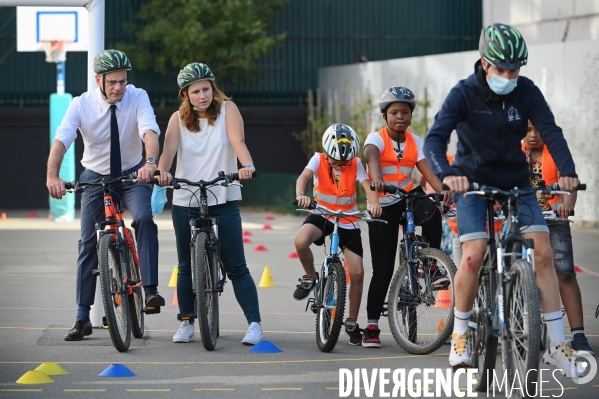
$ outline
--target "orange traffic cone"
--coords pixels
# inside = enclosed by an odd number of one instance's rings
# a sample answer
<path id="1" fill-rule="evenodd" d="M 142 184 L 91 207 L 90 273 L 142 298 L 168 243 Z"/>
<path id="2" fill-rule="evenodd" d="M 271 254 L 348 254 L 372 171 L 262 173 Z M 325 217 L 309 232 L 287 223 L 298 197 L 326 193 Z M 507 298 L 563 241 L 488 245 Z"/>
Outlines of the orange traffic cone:
<path id="1" fill-rule="evenodd" d="M 1 215 L 0 219 L 3 220 L 7 220 L 7 215 L 4 211 Z"/>
<path id="2" fill-rule="evenodd" d="M 344 259 L 343 262 L 343 264 L 345 271 L 346 284 L 348 285 L 351 284 L 351 281 L 349 273 L 349 268 L 347 262 L 348 261 Z"/>
<path id="3" fill-rule="evenodd" d="M 169 305 L 174 306 L 178 306 L 178 303 L 177 290 L 175 290 L 174 297 L 172 303 Z"/>
<path id="4" fill-rule="evenodd" d="M 450 288 L 447 289 L 439 291 L 439 293 L 436 299 L 435 308 L 450 308 L 452 305 L 452 297 Z"/>

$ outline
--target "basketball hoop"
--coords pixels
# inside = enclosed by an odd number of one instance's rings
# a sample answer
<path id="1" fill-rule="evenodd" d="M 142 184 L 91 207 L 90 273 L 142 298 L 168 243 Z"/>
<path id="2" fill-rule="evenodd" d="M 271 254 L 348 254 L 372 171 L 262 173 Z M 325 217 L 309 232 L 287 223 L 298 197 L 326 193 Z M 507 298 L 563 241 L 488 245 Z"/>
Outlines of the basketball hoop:
<path id="1" fill-rule="evenodd" d="M 51 41 L 46 41 L 42 42 L 43 48 L 46 54 L 46 62 L 51 63 L 58 63 L 66 61 L 66 50 L 68 42 L 61 40 L 55 40 Z"/>

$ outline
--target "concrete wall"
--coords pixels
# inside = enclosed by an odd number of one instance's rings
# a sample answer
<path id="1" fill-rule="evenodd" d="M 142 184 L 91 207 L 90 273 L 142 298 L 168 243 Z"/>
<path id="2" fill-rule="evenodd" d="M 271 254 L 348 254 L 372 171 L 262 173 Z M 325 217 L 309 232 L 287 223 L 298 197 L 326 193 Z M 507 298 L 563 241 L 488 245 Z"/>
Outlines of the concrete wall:
<path id="1" fill-rule="evenodd" d="M 528 65 L 522 68 L 521 74 L 530 78 L 538 85 L 552 108 L 558 124 L 562 127 L 575 161 L 580 179 L 588 185 L 588 192 L 579 194 L 575 220 L 595 224 L 599 223 L 599 202 L 596 195 L 599 184 L 599 158 L 596 154 L 599 149 L 599 73 L 596 67 L 599 63 L 599 41 L 583 41 L 548 44 L 530 45 Z M 319 80 L 321 90 L 331 89 L 338 91 L 341 103 L 349 104 L 348 87 L 370 94 L 376 101 L 386 88 L 392 85 L 402 85 L 411 88 L 416 94 L 419 100 L 423 99 L 425 89 L 432 104 L 427 116 L 433 119 L 450 89 L 458 82 L 473 72 L 473 66 L 479 56 L 477 51 L 421 57 L 398 59 L 320 69 Z M 373 110 L 373 131 L 381 126 L 383 122 L 378 110 Z M 422 118 L 422 109 L 417 108 L 415 118 Z M 450 152 L 455 150 L 455 146 L 450 146 Z"/>
<path id="2" fill-rule="evenodd" d="M 533 44 L 550 43 L 566 41 L 591 40 L 599 40 L 599 0 L 483 0 L 483 26 L 487 26 L 495 22 L 500 22 L 511 25 L 519 29 L 529 45 Z"/>

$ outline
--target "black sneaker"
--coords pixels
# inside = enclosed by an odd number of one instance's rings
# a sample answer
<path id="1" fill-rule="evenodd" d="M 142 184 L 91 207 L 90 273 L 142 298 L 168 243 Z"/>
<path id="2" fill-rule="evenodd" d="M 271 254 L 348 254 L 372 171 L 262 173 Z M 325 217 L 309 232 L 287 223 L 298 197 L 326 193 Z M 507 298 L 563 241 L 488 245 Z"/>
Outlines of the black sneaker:
<path id="1" fill-rule="evenodd" d="M 347 318 L 345 322 L 345 331 L 349 336 L 349 344 L 356 346 L 362 344 L 362 331 L 359 326 L 355 321 L 355 319 L 351 318 Z"/>
<path id="2" fill-rule="evenodd" d="M 151 290 L 146 296 L 144 311 L 147 314 L 156 314 L 160 313 L 160 307 L 165 305 L 165 301 L 163 297 L 159 295 L 158 290 Z"/>
<path id="3" fill-rule="evenodd" d="M 297 280 L 301 283 L 296 286 L 296 290 L 294 291 L 293 298 L 296 300 L 304 300 L 316 286 L 316 281 L 311 275 L 305 275 L 301 278 Z M 317 277 L 318 279 L 318 274 Z"/>
<path id="4" fill-rule="evenodd" d="M 585 351 L 589 353 L 594 356 L 594 352 L 590 346 L 586 337 L 583 333 L 576 333 L 570 342 L 571 349 L 574 351 Z"/>
<path id="5" fill-rule="evenodd" d="M 379 337 L 380 335 L 380 329 L 375 325 L 368 325 L 363 331 L 362 347 L 369 348 L 381 348 L 381 342 Z"/>
<path id="6" fill-rule="evenodd" d="M 71 330 L 67 334 L 64 339 L 66 341 L 77 341 L 82 340 L 84 336 L 92 335 L 92 325 L 90 321 L 84 321 L 77 319 Z"/>

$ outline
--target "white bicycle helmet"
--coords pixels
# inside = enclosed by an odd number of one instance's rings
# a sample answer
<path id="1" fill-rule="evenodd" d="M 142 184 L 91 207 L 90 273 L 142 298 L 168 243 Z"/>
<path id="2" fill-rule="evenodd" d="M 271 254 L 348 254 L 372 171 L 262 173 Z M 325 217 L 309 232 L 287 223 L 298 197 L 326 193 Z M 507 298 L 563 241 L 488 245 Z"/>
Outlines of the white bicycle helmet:
<path id="1" fill-rule="evenodd" d="M 327 156 L 334 160 L 341 161 L 347 161 L 351 160 L 357 156 L 360 148 L 360 141 L 355 131 L 350 126 L 343 124 L 333 124 L 323 133 L 322 142 L 323 149 Z"/>

